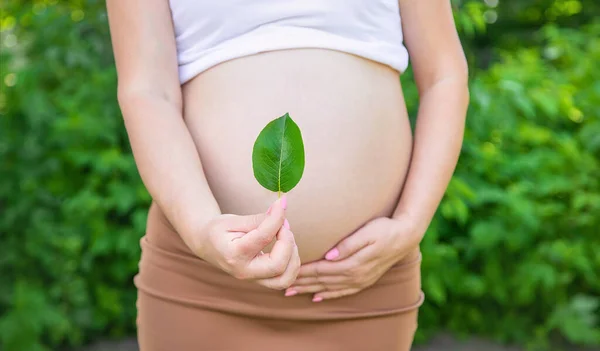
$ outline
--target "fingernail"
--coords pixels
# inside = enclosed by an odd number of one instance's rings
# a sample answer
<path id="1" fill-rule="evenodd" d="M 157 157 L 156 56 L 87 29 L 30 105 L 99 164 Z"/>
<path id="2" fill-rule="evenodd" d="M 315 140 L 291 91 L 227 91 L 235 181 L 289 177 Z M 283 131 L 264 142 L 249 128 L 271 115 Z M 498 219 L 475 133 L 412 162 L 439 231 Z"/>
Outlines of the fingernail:
<path id="1" fill-rule="evenodd" d="M 270 207 L 269 205 L 268 211 L 267 209 L 266 213 L 268 216 L 270 214 L 272 209 L 272 205 Z"/>
<path id="2" fill-rule="evenodd" d="M 297 291 L 293 290 L 290 290 L 286 291 L 285 295 L 286 297 L 293 296 L 297 294 Z"/>
<path id="3" fill-rule="evenodd" d="M 331 250 L 325 255 L 325 258 L 328 260 L 333 260 L 339 256 L 339 250 L 336 248 L 335 248 Z"/>
<path id="4" fill-rule="evenodd" d="M 287 229 L 289 230 L 290 229 L 290 225 L 288 220 L 286 219 L 284 219 L 284 221 L 283 226 Z"/>
<path id="5" fill-rule="evenodd" d="M 285 210 L 287 207 L 287 198 L 285 194 L 284 193 L 281 197 L 280 201 L 281 207 Z"/>
<path id="6" fill-rule="evenodd" d="M 321 297 L 315 297 L 311 300 L 314 302 L 320 302 L 324 299 Z"/>

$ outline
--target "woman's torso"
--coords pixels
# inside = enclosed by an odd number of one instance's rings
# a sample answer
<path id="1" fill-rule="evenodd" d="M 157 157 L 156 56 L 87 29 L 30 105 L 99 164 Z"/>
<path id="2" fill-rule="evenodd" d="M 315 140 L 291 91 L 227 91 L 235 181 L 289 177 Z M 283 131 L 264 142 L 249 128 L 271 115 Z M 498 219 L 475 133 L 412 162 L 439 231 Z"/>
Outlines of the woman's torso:
<path id="1" fill-rule="evenodd" d="M 251 159 L 253 143 L 260 130 L 271 120 L 288 112 L 302 130 L 305 145 L 306 165 L 302 181 L 287 195 L 289 205 L 287 213 L 303 263 L 319 259 L 338 242 L 372 218 L 391 215 L 396 205 L 408 167 L 412 144 L 411 132 L 397 71 L 378 63 L 338 51 L 318 49 L 297 49 L 276 51 L 235 59 L 218 65 L 198 75 L 183 86 L 185 120 L 197 146 L 209 184 L 223 213 L 247 214 L 264 212 L 278 195 L 261 187 L 254 178 Z"/>

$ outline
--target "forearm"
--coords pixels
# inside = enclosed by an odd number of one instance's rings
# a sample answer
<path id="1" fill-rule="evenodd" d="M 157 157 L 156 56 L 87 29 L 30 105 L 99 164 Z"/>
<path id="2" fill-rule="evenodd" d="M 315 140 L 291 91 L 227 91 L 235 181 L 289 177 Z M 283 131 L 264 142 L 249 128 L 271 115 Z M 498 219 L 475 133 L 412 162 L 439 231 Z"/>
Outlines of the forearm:
<path id="1" fill-rule="evenodd" d="M 469 98 L 466 76 L 459 76 L 455 78 L 449 78 L 438 82 L 434 84 L 422 94 L 416 123 L 413 153 L 407 177 L 394 217 L 406 215 L 415 221 L 416 229 L 419 233 L 424 233 L 435 213 L 450 181 L 458 160 L 463 140 L 465 119 Z"/>
<path id="2" fill-rule="evenodd" d="M 177 106 L 166 99 L 148 94 L 136 93 L 119 99 L 120 104 L 133 153 L 141 178 L 152 197 L 187 244 L 191 245 L 190 236 L 203 224 L 220 213 L 219 207 L 210 189 L 203 171 L 201 161 L 192 138 Z"/>

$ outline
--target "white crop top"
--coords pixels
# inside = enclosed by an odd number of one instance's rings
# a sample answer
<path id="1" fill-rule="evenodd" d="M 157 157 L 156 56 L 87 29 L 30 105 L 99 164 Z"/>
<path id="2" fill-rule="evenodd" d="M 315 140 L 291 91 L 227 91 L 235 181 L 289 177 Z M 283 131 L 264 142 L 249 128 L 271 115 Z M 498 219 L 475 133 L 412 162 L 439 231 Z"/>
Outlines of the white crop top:
<path id="1" fill-rule="evenodd" d="M 183 84 L 202 72 L 218 64 L 232 59 L 267 51 L 298 48 L 319 48 L 335 50 L 352 54 L 385 64 L 400 72 L 407 68 L 409 59 L 407 50 L 404 46 L 398 0 L 169 0 L 175 29 L 180 81 Z"/>

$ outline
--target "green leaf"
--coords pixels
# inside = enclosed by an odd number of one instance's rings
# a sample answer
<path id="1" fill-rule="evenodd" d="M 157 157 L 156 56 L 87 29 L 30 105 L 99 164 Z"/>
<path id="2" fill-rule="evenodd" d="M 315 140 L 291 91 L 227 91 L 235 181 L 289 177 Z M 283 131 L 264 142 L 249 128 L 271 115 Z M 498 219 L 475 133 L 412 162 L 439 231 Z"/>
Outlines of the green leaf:
<path id="1" fill-rule="evenodd" d="M 441 304 L 445 303 L 447 298 L 445 286 L 439 277 L 432 275 L 428 275 L 424 280 L 424 289 L 434 302 Z"/>
<path id="2" fill-rule="evenodd" d="M 268 123 L 258 136 L 255 142 L 253 149 L 252 160 L 254 175 L 258 182 L 265 188 L 274 192 L 288 192 L 296 186 L 300 180 L 303 174 L 305 162 L 304 146 L 301 132 L 298 126 L 287 113 L 286 114 Z"/>

